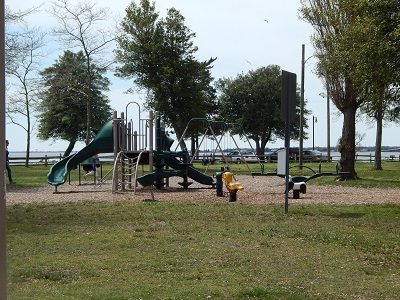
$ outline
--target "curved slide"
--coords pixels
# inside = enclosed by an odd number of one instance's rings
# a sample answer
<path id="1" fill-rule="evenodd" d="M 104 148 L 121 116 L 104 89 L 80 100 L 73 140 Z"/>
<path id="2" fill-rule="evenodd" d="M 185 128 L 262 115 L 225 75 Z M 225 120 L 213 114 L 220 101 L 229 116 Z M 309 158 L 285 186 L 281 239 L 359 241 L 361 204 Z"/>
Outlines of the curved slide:
<path id="1" fill-rule="evenodd" d="M 68 174 L 72 169 L 76 168 L 78 164 L 91 157 L 100 153 L 108 153 L 113 152 L 113 134 L 112 121 L 109 121 L 102 127 L 92 142 L 75 154 L 69 156 L 63 159 L 52 166 L 48 174 L 48 183 L 54 186 L 58 186 L 65 183 Z"/>

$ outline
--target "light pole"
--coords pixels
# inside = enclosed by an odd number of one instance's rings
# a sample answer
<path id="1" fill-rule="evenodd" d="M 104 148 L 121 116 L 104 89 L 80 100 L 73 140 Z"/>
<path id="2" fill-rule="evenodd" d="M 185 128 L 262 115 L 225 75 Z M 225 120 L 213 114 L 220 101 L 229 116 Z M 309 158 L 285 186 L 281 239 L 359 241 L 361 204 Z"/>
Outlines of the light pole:
<path id="1" fill-rule="evenodd" d="M 314 151 L 315 147 L 315 142 L 314 144 L 315 138 L 314 140 L 315 136 L 315 123 L 317 123 L 317 117 L 313 115 L 312 134 L 312 148 Z"/>
<path id="2" fill-rule="evenodd" d="M 313 55 L 305 59 L 305 46 L 306 45 L 302 44 L 302 50 L 301 71 L 301 77 L 300 98 L 300 121 L 299 128 L 300 126 L 299 136 L 300 134 L 299 141 L 299 163 L 301 167 L 303 160 L 303 148 L 304 120 L 304 92 L 305 68 L 305 64 Z"/>
<path id="3" fill-rule="evenodd" d="M 330 151 L 330 101 L 329 94 L 328 81 L 326 78 L 326 83 L 327 101 L 327 159 L 329 163 L 331 158 Z"/>

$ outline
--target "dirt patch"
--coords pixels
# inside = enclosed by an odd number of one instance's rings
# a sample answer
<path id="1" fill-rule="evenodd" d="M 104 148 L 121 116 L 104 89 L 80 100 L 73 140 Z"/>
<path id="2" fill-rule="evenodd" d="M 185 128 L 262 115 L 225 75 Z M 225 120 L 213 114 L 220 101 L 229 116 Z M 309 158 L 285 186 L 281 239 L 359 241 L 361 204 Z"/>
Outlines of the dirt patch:
<path id="1" fill-rule="evenodd" d="M 138 187 L 135 195 L 132 191 L 111 193 L 112 188 L 110 183 L 99 185 L 93 185 L 88 182 L 82 185 L 75 183 L 58 186 L 58 193 L 54 193 L 55 188 L 51 186 L 36 188 L 29 188 L 11 187 L 6 193 L 7 205 L 37 202 L 49 203 L 70 202 L 95 201 L 149 201 L 153 200 L 174 202 L 179 201 L 191 202 L 202 201 L 211 201 L 228 202 L 229 196 L 217 197 L 215 189 L 207 188 L 195 182 L 186 190 L 177 185 L 181 178 L 170 178 L 170 186 L 161 190 Z M 351 187 L 320 186 L 307 183 L 307 194 L 301 194 L 300 199 L 292 199 L 292 192 L 289 196 L 292 203 L 317 204 L 315 203 L 338 204 L 400 203 L 400 189 L 359 188 Z M 235 178 L 244 186 L 244 190 L 237 193 L 237 203 L 263 204 L 284 202 L 284 180 L 278 177 L 253 177 L 245 175 L 239 175 Z"/>

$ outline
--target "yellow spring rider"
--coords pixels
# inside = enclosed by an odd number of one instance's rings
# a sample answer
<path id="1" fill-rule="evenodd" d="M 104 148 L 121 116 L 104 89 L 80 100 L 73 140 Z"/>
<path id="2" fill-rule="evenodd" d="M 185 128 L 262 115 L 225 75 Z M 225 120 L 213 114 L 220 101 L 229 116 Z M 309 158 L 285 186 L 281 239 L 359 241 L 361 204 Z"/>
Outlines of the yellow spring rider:
<path id="1" fill-rule="evenodd" d="M 229 192 L 229 202 L 235 202 L 237 198 L 236 193 L 237 195 L 237 191 L 241 191 L 245 189 L 244 188 L 240 182 L 237 182 L 232 172 L 224 172 L 223 174 L 223 178 L 226 187 Z"/>

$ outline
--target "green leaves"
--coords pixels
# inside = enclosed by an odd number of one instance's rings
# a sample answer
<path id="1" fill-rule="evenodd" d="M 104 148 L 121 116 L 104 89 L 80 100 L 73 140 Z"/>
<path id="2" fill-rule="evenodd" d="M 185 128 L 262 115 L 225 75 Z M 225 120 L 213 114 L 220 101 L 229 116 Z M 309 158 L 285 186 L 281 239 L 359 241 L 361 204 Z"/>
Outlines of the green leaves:
<path id="1" fill-rule="evenodd" d="M 38 129 L 40 138 L 45 139 L 54 138 L 60 138 L 69 141 L 85 140 L 86 128 L 86 112 L 87 102 L 90 101 L 92 116 L 92 134 L 110 118 L 111 114 L 108 98 L 102 92 L 108 89 L 109 83 L 108 79 L 103 76 L 104 70 L 92 64 L 91 69 L 91 89 L 88 88 L 88 77 L 86 64 L 86 60 L 82 52 L 74 53 L 66 50 L 56 63 L 41 72 L 44 89 L 42 93 L 42 102 L 39 108 L 40 112 Z"/>
<path id="2" fill-rule="evenodd" d="M 281 93 L 281 70 L 279 66 L 275 65 L 270 65 L 250 72 L 246 74 L 240 74 L 234 79 L 227 78 L 219 80 L 217 84 L 220 95 L 218 99 L 219 109 L 219 117 L 229 123 L 233 124 L 234 133 L 251 137 L 256 142 L 257 154 L 263 154 L 267 142 L 283 136 L 284 134 L 284 124 L 280 119 Z M 293 138 L 298 136 L 298 129 L 296 125 L 292 129 Z M 299 111 L 296 116 L 299 118 Z"/>
<path id="3" fill-rule="evenodd" d="M 122 30 L 118 38 L 118 48 L 116 52 L 116 58 L 121 65 L 117 68 L 117 75 L 126 78 L 133 78 L 135 83 L 141 88 L 151 91 L 151 98 L 146 99 L 149 107 L 162 113 L 165 122 L 173 127 L 179 138 L 189 120 L 194 117 L 206 117 L 213 109 L 214 90 L 211 86 L 212 79 L 210 70 L 215 59 L 210 59 L 203 62 L 196 60 L 194 56 L 197 50 L 192 41 L 195 35 L 184 23 L 184 17 L 174 8 L 168 9 L 166 18 L 160 18 L 154 4 L 147 0 L 142 0 L 138 6 L 133 1 L 126 11 L 127 13 L 122 23 Z"/>

